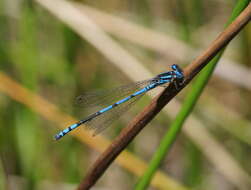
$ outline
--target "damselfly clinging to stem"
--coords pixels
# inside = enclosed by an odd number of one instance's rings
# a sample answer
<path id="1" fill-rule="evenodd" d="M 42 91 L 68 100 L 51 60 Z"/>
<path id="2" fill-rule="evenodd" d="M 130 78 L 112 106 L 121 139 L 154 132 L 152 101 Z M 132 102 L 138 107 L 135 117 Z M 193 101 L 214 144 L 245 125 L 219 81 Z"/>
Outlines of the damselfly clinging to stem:
<path id="1" fill-rule="evenodd" d="M 177 89 L 183 83 L 184 77 L 183 73 L 181 69 L 178 65 L 174 64 L 171 66 L 172 70 L 167 72 L 162 73 L 151 79 L 137 82 L 129 85 L 121 86 L 117 88 L 105 91 L 99 91 L 79 96 L 76 103 L 83 106 L 88 106 L 101 105 L 105 102 L 107 103 L 109 100 L 110 105 L 105 107 L 81 120 L 58 133 L 55 137 L 56 141 L 71 131 L 77 128 L 83 124 L 89 129 L 95 129 L 94 135 L 98 134 L 106 128 L 110 124 L 116 119 L 117 119 L 126 111 L 138 100 L 147 92 L 159 86 L 164 86 L 169 83 L 173 83 Z"/>

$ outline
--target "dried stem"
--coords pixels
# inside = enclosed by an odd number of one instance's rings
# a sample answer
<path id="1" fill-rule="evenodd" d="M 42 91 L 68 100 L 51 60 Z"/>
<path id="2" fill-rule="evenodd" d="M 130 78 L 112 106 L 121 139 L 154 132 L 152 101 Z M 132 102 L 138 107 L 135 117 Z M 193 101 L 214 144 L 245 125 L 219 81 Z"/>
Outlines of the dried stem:
<path id="1" fill-rule="evenodd" d="M 185 78 L 186 78 L 184 86 L 181 89 L 177 90 L 171 85 L 164 90 L 161 94 L 154 98 L 150 104 L 140 113 L 134 118 L 126 128 L 124 128 L 120 134 L 107 149 L 98 159 L 94 164 L 87 174 L 83 182 L 79 185 L 78 190 L 84 190 L 88 189 L 93 186 L 109 166 L 112 162 L 126 147 L 133 139 L 161 110 L 172 98 L 176 96 L 178 92 L 188 84 L 194 77 L 198 73 L 202 70 L 213 57 L 231 41 L 246 24 L 250 21 L 251 17 L 251 2 L 244 11 L 238 16 L 236 20 L 225 29 L 209 47 L 207 50 L 206 50 L 196 59 L 188 66 L 184 70 Z"/>

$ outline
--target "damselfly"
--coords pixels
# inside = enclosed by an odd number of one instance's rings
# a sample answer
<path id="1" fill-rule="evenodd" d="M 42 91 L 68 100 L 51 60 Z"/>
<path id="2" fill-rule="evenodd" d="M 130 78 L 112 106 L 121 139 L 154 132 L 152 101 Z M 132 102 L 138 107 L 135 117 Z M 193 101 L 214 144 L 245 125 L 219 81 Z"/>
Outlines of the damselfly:
<path id="1" fill-rule="evenodd" d="M 88 106 L 101 105 L 105 102 L 110 102 L 110 105 L 105 107 L 81 120 L 75 123 L 58 133 L 55 137 L 56 141 L 61 138 L 71 131 L 77 128 L 83 124 L 89 129 L 94 129 L 94 136 L 102 131 L 108 126 L 116 119 L 117 119 L 126 111 L 138 100 L 147 92 L 159 86 L 164 86 L 169 83 L 173 83 L 177 89 L 183 83 L 184 77 L 183 73 L 181 69 L 178 65 L 174 64 L 171 67 L 172 71 L 165 72 L 160 74 L 155 77 L 148 80 L 141 81 L 106 91 L 100 91 L 79 96 L 76 103 L 82 106 Z"/>

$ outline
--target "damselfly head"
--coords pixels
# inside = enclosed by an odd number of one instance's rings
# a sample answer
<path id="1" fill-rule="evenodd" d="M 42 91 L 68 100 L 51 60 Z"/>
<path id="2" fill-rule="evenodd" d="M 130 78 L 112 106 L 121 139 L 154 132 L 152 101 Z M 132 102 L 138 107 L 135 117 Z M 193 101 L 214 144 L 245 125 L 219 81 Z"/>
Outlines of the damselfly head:
<path id="1" fill-rule="evenodd" d="M 171 68 L 174 70 L 178 70 L 179 68 L 179 66 L 175 64 L 171 65 Z"/>
<path id="2" fill-rule="evenodd" d="M 171 65 L 171 67 L 172 68 L 174 73 L 175 73 L 176 78 L 183 79 L 184 77 L 182 69 L 178 66 L 178 65 L 175 64 Z"/>
<path id="3" fill-rule="evenodd" d="M 175 82 L 177 84 L 182 84 L 184 79 L 183 71 L 182 70 L 178 65 L 175 64 L 171 65 L 171 71 L 164 72 L 156 76 L 153 80 L 153 82 L 157 83 L 157 84 L 161 85 L 171 82 Z"/>

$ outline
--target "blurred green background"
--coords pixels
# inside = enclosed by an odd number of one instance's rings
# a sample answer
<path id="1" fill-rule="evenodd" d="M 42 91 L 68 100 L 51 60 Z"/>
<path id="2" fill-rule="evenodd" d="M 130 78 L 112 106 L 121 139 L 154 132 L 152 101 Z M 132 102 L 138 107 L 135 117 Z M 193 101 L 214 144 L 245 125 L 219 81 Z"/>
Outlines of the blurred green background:
<path id="1" fill-rule="evenodd" d="M 29 0 L 0 0 L 0 71 L 6 74 L 24 87 L 41 96 L 56 106 L 62 111 L 80 119 L 84 117 L 82 110 L 74 107 L 73 102 L 75 97 L 87 91 L 103 88 L 107 89 L 131 82 L 130 77 L 126 75 L 86 39 L 81 38 L 74 30 L 53 14 L 53 8 L 48 11 L 37 2 Z M 251 113 L 250 100 L 251 80 L 251 53 L 250 49 L 251 39 L 250 26 L 248 26 L 231 43 L 224 55 L 221 68 L 213 78 L 203 94 L 193 114 L 214 140 L 218 142 L 222 149 L 227 152 L 227 157 L 211 158 L 208 154 L 219 154 L 218 150 L 214 150 L 215 144 L 208 144 L 206 139 L 198 142 L 184 133 L 180 135 L 160 169 L 184 186 L 193 189 L 219 189 L 224 190 L 241 189 L 242 185 L 251 188 L 251 164 L 250 160 L 251 152 Z M 12 99 L 0 87 L 0 189 L 54 189 L 59 187 L 63 189 L 74 189 L 84 176 L 97 157 L 99 153 L 70 135 L 58 142 L 53 141 L 53 135 L 59 131 L 59 127 L 25 105 Z M 140 26 L 167 37 L 170 41 L 171 51 L 157 46 L 150 47 L 144 43 L 151 44 L 151 39 L 146 38 L 141 42 L 127 40 L 134 36 L 132 31 L 128 31 L 128 38 L 119 36 L 116 32 L 107 33 L 126 50 L 154 74 L 165 71 L 173 63 L 179 64 L 183 66 L 188 63 L 207 47 L 220 31 L 222 31 L 236 1 L 196 0 L 185 1 L 179 0 L 162 0 L 148 1 L 144 0 L 130 1 L 74 1 L 80 4 L 96 9 Z M 160 140 L 171 121 L 169 116 L 160 113 L 141 133 L 128 148 L 134 155 L 148 162 L 153 154 Z M 138 179 L 134 174 L 127 171 L 117 165 L 113 164 L 93 189 L 132 189 Z M 107 138 L 113 139 L 128 122 L 137 113 L 149 102 L 150 97 L 144 97 L 123 119 L 104 132 Z M 181 102 L 189 89 L 185 89 L 177 98 Z M 182 46 L 172 45 L 172 39 L 179 42 Z M 228 170 L 221 169 L 223 164 L 228 164 Z M 236 177 L 236 182 L 231 181 L 231 175 Z M 185 53 L 178 54 L 185 47 Z M 103 21 L 109 24 L 109 19 Z"/>

